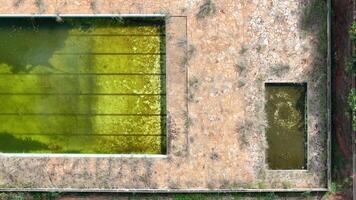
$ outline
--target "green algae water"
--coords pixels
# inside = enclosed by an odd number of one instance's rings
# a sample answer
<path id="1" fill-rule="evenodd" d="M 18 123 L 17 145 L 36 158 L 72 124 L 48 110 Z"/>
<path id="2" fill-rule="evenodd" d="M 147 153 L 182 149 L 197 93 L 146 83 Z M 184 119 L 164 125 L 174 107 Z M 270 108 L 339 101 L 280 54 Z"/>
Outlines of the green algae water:
<path id="1" fill-rule="evenodd" d="M 266 132 L 268 144 L 267 157 L 267 161 L 270 169 L 306 169 L 306 121 L 305 117 L 306 111 L 306 84 L 271 83 L 266 83 L 266 111 L 268 123 L 267 132 Z"/>
<path id="2" fill-rule="evenodd" d="M 90 153 L 105 154 L 134 153 L 163 154 L 166 150 L 166 140 L 165 129 L 166 125 L 165 56 L 165 30 L 163 18 L 65 18 L 59 22 L 52 18 L 0 18 L 0 152 L 9 153 Z"/>

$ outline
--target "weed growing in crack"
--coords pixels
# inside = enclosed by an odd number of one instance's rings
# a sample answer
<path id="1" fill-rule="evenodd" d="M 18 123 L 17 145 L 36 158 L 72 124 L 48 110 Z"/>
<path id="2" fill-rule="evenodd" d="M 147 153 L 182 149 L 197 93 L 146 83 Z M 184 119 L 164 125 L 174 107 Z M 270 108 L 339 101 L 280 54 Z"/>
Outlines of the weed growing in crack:
<path id="1" fill-rule="evenodd" d="M 243 45 L 240 51 L 238 52 L 242 55 L 247 52 L 248 48 L 247 47 Z"/>
<path id="2" fill-rule="evenodd" d="M 207 184 L 207 188 L 210 189 L 214 189 L 215 185 L 214 187 L 214 182 L 213 181 L 209 181 Z M 200 199 L 202 198 L 197 198 Z"/>
<path id="3" fill-rule="evenodd" d="M 189 45 L 185 52 L 184 56 L 183 56 L 180 64 L 184 72 L 186 70 L 186 66 L 187 66 L 190 60 L 193 56 L 196 50 L 194 45 Z M 182 47 L 180 48 L 185 48 L 187 46 L 187 42 L 186 39 L 182 39 L 177 42 L 177 46 Z"/>
<path id="4" fill-rule="evenodd" d="M 210 159 L 215 161 L 218 160 L 219 160 L 219 155 L 215 152 L 214 152 L 210 155 Z"/>
<path id="5" fill-rule="evenodd" d="M 93 12 L 94 13 L 98 12 L 97 11 L 97 4 L 96 0 L 91 0 L 90 4 L 90 8 Z"/>
<path id="6" fill-rule="evenodd" d="M 195 97 L 193 93 L 191 92 L 189 92 L 188 97 L 188 102 L 195 102 Z"/>
<path id="7" fill-rule="evenodd" d="M 17 7 L 16 8 L 20 6 L 24 1 L 25 0 L 16 0 L 13 5 L 15 6 L 13 7 Z"/>
<path id="8" fill-rule="evenodd" d="M 265 79 L 265 76 L 261 74 L 259 74 L 256 78 L 256 83 L 260 84 L 259 85 L 263 83 Z"/>
<path id="9" fill-rule="evenodd" d="M 271 72 L 278 77 L 280 77 L 285 74 L 290 70 L 290 66 L 288 65 L 283 64 L 279 64 L 271 68 Z"/>
<path id="10" fill-rule="evenodd" d="M 199 85 L 200 84 L 198 79 L 195 77 L 193 77 L 190 79 L 188 85 L 189 83 L 189 88 L 193 89 L 197 89 Z"/>
<path id="11" fill-rule="evenodd" d="M 249 145 L 249 137 L 248 135 L 251 131 L 253 124 L 251 121 L 247 121 L 242 123 L 237 124 L 236 129 L 237 134 L 238 132 L 239 138 L 239 143 L 241 147 L 245 147 Z"/>
<path id="12" fill-rule="evenodd" d="M 186 55 L 184 56 L 183 56 L 181 60 L 180 65 L 182 69 L 181 70 L 182 72 L 186 71 L 186 67 L 188 64 L 188 59 Z"/>
<path id="13" fill-rule="evenodd" d="M 193 123 L 192 119 L 188 116 L 185 121 L 185 127 L 188 128 L 193 124 Z"/>
<path id="14" fill-rule="evenodd" d="M 289 181 L 286 181 L 282 182 L 282 188 L 287 189 L 288 189 L 292 187 L 292 185 Z"/>
<path id="15" fill-rule="evenodd" d="M 189 128 L 193 125 L 193 121 L 191 117 L 190 117 L 188 112 L 185 111 L 184 114 L 184 118 L 185 124 L 184 125 L 187 130 L 186 130 L 187 132 Z"/>
<path id="16" fill-rule="evenodd" d="M 187 40 L 184 36 L 184 38 L 180 38 L 178 39 L 176 44 L 177 44 L 178 47 L 182 48 L 186 48 L 187 44 Z"/>
<path id="17" fill-rule="evenodd" d="M 199 80 L 195 77 L 192 77 L 188 82 L 188 101 L 191 102 L 195 102 L 195 98 L 194 94 L 195 92 L 198 88 L 200 84 Z"/>
<path id="18" fill-rule="evenodd" d="M 243 73 L 246 69 L 246 67 L 244 63 L 242 62 L 239 63 L 234 65 L 234 68 L 237 73 L 241 75 L 242 73 L 243 75 Z"/>
<path id="19" fill-rule="evenodd" d="M 45 6 L 43 0 L 35 0 L 35 2 L 34 2 L 36 7 L 38 8 L 39 13 L 41 13 L 45 12 Z"/>
<path id="20" fill-rule="evenodd" d="M 262 182 L 258 182 L 257 185 L 258 188 L 261 189 L 266 189 L 268 186 L 267 187 L 266 183 Z"/>
<path id="21" fill-rule="evenodd" d="M 229 187 L 231 185 L 229 180 L 225 179 L 219 181 L 220 183 L 220 187 L 218 188 L 222 189 L 225 189 Z"/>
<path id="22" fill-rule="evenodd" d="M 188 47 L 187 51 L 187 55 L 188 61 L 195 55 L 196 49 L 194 45 L 192 44 L 191 43 Z"/>
<path id="23" fill-rule="evenodd" d="M 196 18 L 199 19 L 199 20 L 211 15 L 215 14 L 216 10 L 215 5 L 212 1 L 213 0 L 205 0 L 203 4 L 199 7 L 199 10 L 197 14 L 196 13 Z"/>
<path id="24" fill-rule="evenodd" d="M 178 189 L 179 187 L 178 183 L 176 182 L 178 181 L 170 180 L 169 180 L 168 184 L 168 188 L 173 189 Z"/>
<path id="25" fill-rule="evenodd" d="M 241 79 L 239 81 L 238 79 L 237 86 L 239 88 L 240 88 L 246 85 L 246 84 L 245 80 Z"/>

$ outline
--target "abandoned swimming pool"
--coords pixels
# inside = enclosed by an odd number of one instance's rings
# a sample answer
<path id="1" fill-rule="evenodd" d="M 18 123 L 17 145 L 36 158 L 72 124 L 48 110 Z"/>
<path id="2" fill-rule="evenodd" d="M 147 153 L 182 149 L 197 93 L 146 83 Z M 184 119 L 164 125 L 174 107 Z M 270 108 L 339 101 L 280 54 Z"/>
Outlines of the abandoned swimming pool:
<path id="1" fill-rule="evenodd" d="M 164 154 L 166 150 L 165 42 L 164 20 L 160 18 L 145 18 L 144 20 L 135 18 L 67 18 L 63 21 L 57 21 L 53 18 L 9 18 L 0 22 L 0 136 L 0 151 L 7 153 L 95 153 L 102 154 L 129 153 Z"/>

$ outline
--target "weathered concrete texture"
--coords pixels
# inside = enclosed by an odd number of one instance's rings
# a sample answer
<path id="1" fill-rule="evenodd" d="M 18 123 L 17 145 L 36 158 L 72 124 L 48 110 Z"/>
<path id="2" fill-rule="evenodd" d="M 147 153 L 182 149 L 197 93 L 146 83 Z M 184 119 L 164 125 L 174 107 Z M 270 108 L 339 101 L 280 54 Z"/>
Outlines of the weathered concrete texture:
<path id="1" fill-rule="evenodd" d="M 304 5 L 300 0 L 252 0 L 248 1 L 222 0 L 203 1 L 199 0 L 161 0 L 157 1 L 113 0 L 72 1 L 60 0 L 13 1 L 1 0 L 0 13 L 6 14 L 57 13 L 76 14 L 80 13 L 123 14 L 143 14 L 162 13 L 167 14 L 167 43 L 168 99 L 168 158 L 26 158 L 0 157 L 0 187 L 5 188 L 35 188 L 116 189 L 268 189 L 322 188 L 326 186 L 326 98 L 326 65 L 321 65 L 317 53 L 316 34 L 302 32 L 299 27 L 299 23 Z M 308 82 L 308 171 L 270 171 L 265 163 L 266 139 L 265 135 L 266 119 L 264 112 L 264 82 Z"/>

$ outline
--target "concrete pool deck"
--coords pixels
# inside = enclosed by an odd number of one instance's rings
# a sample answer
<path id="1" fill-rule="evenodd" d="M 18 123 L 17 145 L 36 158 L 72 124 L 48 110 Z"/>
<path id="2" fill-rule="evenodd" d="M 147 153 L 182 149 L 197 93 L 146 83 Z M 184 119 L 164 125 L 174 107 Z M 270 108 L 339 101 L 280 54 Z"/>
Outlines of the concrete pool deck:
<path id="1" fill-rule="evenodd" d="M 186 0 L 156 1 L 119 0 L 67 1 L 63 0 L 11 1 L 1 0 L 0 15 L 30 15 L 34 14 L 71 15 L 81 14 L 90 16 L 130 14 L 140 15 L 161 14 L 166 15 L 167 37 L 167 81 L 168 138 L 167 155 L 157 156 L 112 156 L 30 155 L 0 155 L 0 190 L 82 191 L 155 192 L 184 191 L 323 191 L 327 189 L 328 154 L 327 75 L 326 55 L 321 57 L 319 50 L 318 32 L 323 21 L 318 21 L 305 31 L 300 25 L 306 9 L 314 1 L 288 1 L 276 0 L 248 1 L 221 0 L 203 1 Z M 265 157 L 267 146 L 265 134 L 266 118 L 264 110 L 265 99 L 264 82 L 307 82 L 308 131 L 307 170 L 268 170 Z"/>

